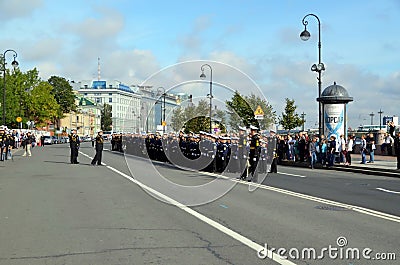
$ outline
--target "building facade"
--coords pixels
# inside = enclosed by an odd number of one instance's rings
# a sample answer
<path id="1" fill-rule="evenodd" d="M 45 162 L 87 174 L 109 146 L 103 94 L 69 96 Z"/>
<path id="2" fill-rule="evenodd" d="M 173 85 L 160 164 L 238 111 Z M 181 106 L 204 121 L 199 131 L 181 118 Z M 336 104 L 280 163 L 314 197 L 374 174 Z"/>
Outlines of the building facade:
<path id="1" fill-rule="evenodd" d="M 153 86 L 137 86 L 137 89 L 141 95 L 141 100 L 140 131 L 143 132 L 155 132 L 166 133 L 172 131 L 172 128 L 169 126 L 173 109 L 180 105 L 180 98 L 178 95 L 166 92 L 164 89 L 156 88 L 151 87 Z M 164 92 L 165 94 L 165 102 L 164 99 Z"/>
<path id="2" fill-rule="evenodd" d="M 110 82 L 103 80 L 94 80 L 92 81 L 81 81 L 78 86 L 78 92 L 87 98 L 102 106 L 106 104 L 110 105 L 112 109 L 112 131 L 126 133 L 126 132 L 135 133 L 140 131 L 139 125 L 140 121 L 141 101 L 141 95 L 132 87 L 125 85 L 118 81 Z"/>
<path id="3" fill-rule="evenodd" d="M 97 104 L 93 101 L 76 92 L 75 93 L 75 103 L 77 107 L 76 112 L 72 112 L 65 114 L 64 118 L 60 120 L 61 131 L 68 133 L 70 133 L 73 128 L 77 129 L 77 133 L 82 136 L 87 136 L 94 137 L 101 128 L 101 106 Z"/>

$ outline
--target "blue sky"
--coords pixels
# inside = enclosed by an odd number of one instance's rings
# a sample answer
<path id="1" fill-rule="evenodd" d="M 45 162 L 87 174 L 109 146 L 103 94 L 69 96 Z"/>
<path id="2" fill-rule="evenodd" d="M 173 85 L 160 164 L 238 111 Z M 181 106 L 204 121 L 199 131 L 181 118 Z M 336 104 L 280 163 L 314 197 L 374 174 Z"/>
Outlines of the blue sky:
<path id="1" fill-rule="evenodd" d="M 140 1 L 124 0 L 102 1 L 89 0 L 85 1 L 16 0 L 10 1 L 0 0 L 0 15 L 2 22 L 0 33 L 0 49 L 5 50 L 10 48 L 18 51 L 18 60 L 23 71 L 37 67 L 43 80 L 55 74 L 76 81 L 97 78 L 97 58 L 100 57 L 102 78 L 122 81 L 128 84 L 139 84 L 155 72 L 180 62 L 195 60 L 209 60 L 224 63 L 241 70 L 255 81 L 279 115 L 282 111 L 286 97 L 295 99 L 299 112 L 306 112 L 307 127 L 313 127 L 317 119 L 317 86 L 316 73 L 310 71 L 310 66 L 318 61 L 317 45 L 318 27 L 315 18 L 309 18 L 308 30 L 311 34 L 311 39 L 304 43 L 298 36 L 304 28 L 300 21 L 308 13 L 315 13 L 321 21 L 322 60 L 327 67 L 322 79 L 324 88 L 335 81 L 346 88 L 355 101 L 349 105 L 349 124 L 353 127 L 370 121 L 369 112 L 377 113 L 381 107 L 386 115 L 400 115 L 398 107 L 400 99 L 400 0 L 308 1 L 283 0 L 279 1 L 229 1 L 225 0 L 185 1 Z M 177 80 L 197 79 L 199 71 L 196 67 L 181 71 L 171 78 Z M 215 67 L 214 80 L 221 83 L 233 78 L 231 72 Z M 247 91 L 244 82 L 241 93 Z"/>

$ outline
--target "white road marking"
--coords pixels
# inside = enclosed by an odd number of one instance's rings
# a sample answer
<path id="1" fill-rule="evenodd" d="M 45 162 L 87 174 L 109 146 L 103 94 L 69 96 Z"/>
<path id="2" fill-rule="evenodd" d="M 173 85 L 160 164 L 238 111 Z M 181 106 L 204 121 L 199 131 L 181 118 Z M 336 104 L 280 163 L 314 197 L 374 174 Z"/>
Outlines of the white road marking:
<path id="1" fill-rule="evenodd" d="M 306 178 L 306 176 L 294 174 L 279 172 L 277 173 L 280 174 L 285 175 L 298 177 L 302 178 Z"/>
<path id="2" fill-rule="evenodd" d="M 213 227 L 236 240 L 256 251 L 257 254 L 260 251 L 265 251 L 265 247 L 230 229 L 213 220 L 194 210 L 167 196 L 157 191 L 138 181 L 124 173 L 110 166 L 106 166 L 107 168 L 139 186 L 149 192 L 150 192 L 191 215 Z M 271 259 L 280 264 L 285 265 L 296 265 L 296 264 L 275 253 L 268 249 L 267 250 L 266 256 Z M 91 157 L 87 155 L 82 152 L 79 152 L 83 155 L 91 159 Z"/>
<path id="3" fill-rule="evenodd" d="M 243 184 L 252 185 L 258 187 L 262 189 L 274 191 L 284 194 L 308 200 L 326 204 L 340 207 L 355 211 L 361 213 L 372 216 L 391 221 L 395 222 L 400 223 L 400 217 L 382 212 L 377 211 L 370 209 L 358 206 L 342 203 L 330 200 L 312 196 L 295 192 L 274 187 L 255 183 L 241 183 Z M 233 181 L 242 182 L 235 180 L 231 180 Z"/>
<path id="4" fill-rule="evenodd" d="M 376 189 L 384 192 L 396 194 L 400 194 L 400 192 L 396 191 L 392 191 L 387 189 L 381 188 L 376 188 Z"/>
<path id="5" fill-rule="evenodd" d="M 264 248 L 264 247 L 228 228 L 197 212 L 188 207 L 157 191 L 136 180 L 112 167 L 108 166 L 106 167 L 150 192 L 160 197 L 169 202 L 173 205 L 183 210 L 222 232 L 237 240 L 247 246 L 258 252 Z M 262 189 L 269 190 L 307 200 L 344 208 L 368 215 L 387 220 L 400 223 L 400 217 L 366 208 L 334 201 L 299 193 L 270 186 L 249 182 L 243 182 L 239 180 L 230 178 L 209 172 L 209 175 L 226 178 L 243 185 L 251 185 Z M 273 260 L 280 264 L 296 264 L 283 258 L 270 250 L 267 250 L 267 257 L 272 257 Z M 81 152 L 84 156 L 91 157 Z"/>

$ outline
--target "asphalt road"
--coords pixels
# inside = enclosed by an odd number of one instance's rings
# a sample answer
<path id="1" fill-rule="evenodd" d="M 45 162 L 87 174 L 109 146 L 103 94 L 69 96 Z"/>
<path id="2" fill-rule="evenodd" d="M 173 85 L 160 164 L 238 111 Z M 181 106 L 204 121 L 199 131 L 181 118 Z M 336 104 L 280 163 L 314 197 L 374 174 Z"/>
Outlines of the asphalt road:
<path id="1" fill-rule="evenodd" d="M 400 193 L 400 179 L 341 172 L 279 167 L 279 174 L 269 174 L 262 185 L 250 185 L 243 182 L 239 183 L 228 173 L 224 179 L 211 174 L 187 171 L 142 159 L 105 151 L 103 162 L 107 165 L 98 167 L 89 166 L 93 151 L 89 144 L 82 144 L 79 165 L 70 165 L 68 145 L 59 145 L 33 148 L 33 157 L 21 157 L 18 151 L 13 160 L 0 164 L 0 264 L 212 264 L 397 264 L 400 257 Z M 372 257 L 377 253 L 395 253 L 397 260 L 389 261 L 346 259 L 346 250 L 357 248 L 360 253 L 368 247 L 372 251 L 365 253 Z M 323 248 L 332 249 L 336 247 L 343 257 L 330 258 L 328 250 L 324 252 L 324 259 L 301 258 L 301 252 L 313 248 L 319 257 Z M 265 254 L 262 248 L 266 243 L 269 250 L 281 248 L 281 256 L 289 255 L 289 260 L 281 259 L 275 250 L 264 259 L 258 257 L 257 250 L 262 250 L 259 255 Z M 296 250 L 300 252 L 299 259 L 295 258 Z"/>

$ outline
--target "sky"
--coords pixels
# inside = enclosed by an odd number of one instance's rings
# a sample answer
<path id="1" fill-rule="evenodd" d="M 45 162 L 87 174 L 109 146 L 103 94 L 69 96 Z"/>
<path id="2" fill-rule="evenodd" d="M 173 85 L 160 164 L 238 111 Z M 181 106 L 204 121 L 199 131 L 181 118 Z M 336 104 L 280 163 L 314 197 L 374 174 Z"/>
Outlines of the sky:
<path id="1" fill-rule="evenodd" d="M 298 36 L 304 29 L 302 22 L 304 16 L 311 13 L 319 17 L 321 24 L 322 61 L 326 68 L 322 75 L 322 89 L 335 82 L 344 87 L 355 100 L 348 105 L 348 123 L 351 128 L 370 123 L 370 113 L 375 112 L 374 123 L 379 124 L 378 112 L 381 108 L 385 116 L 400 115 L 400 0 L 339 0 L 335 1 L 259 0 L 249 1 L 229 0 L 180 1 L 92 0 L 28 0 L 0 1 L 0 14 L 2 25 L 0 29 L 0 52 L 10 48 L 17 51 L 21 71 L 37 68 L 42 79 L 46 80 L 53 75 L 76 81 L 98 79 L 98 58 L 100 58 L 101 79 L 117 80 L 129 85 L 144 84 L 169 88 L 181 84 L 180 89 L 200 97 L 206 97 L 208 81 L 196 84 L 199 79 L 201 65 L 207 63 L 212 66 L 215 101 L 223 102 L 229 98 L 230 89 L 237 90 L 243 94 L 258 90 L 280 115 L 285 105 L 285 98 L 295 99 L 298 113 L 306 113 L 306 128 L 315 127 L 318 120 L 318 94 L 317 73 L 310 70 L 311 65 L 318 62 L 318 21 L 313 17 L 307 17 L 308 23 L 307 29 L 311 34 L 309 41 L 302 41 Z M 11 53 L 6 54 L 7 63 L 12 61 Z M 209 68 L 204 72 L 209 79 Z"/>

